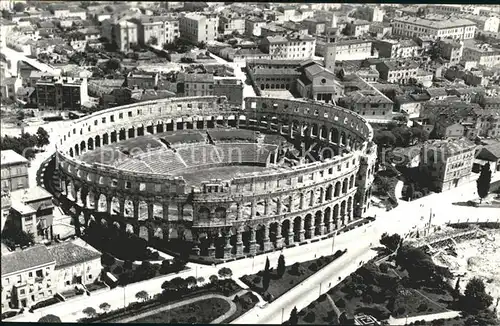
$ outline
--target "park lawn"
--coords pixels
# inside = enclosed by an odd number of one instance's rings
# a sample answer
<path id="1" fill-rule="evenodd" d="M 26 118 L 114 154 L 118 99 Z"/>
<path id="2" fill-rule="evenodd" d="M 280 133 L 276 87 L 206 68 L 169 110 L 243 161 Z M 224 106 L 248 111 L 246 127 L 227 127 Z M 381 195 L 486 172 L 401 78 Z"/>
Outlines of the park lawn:
<path id="1" fill-rule="evenodd" d="M 326 295 L 323 295 L 315 301 L 310 304 L 305 308 L 298 313 L 298 324 L 330 324 L 332 321 L 332 317 L 331 313 L 333 308 L 330 302 L 326 297 Z"/>
<path id="2" fill-rule="evenodd" d="M 292 266 L 286 266 L 283 276 L 279 277 L 276 270 L 272 269 L 270 271 L 271 276 L 268 289 L 266 290 L 263 289 L 263 270 L 256 274 L 241 276 L 241 280 L 249 286 L 252 290 L 257 292 L 263 296 L 264 300 L 271 302 L 275 300 L 306 279 L 333 261 L 335 255 L 330 255 L 332 256 L 321 257 L 317 259 L 300 263 L 298 263 L 300 273 L 294 273 Z M 317 264 L 317 268 L 311 268 L 312 264 Z"/>
<path id="3" fill-rule="evenodd" d="M 146 317 L 134 320 L 133 323 L 198 323 L 207 324 L 229 311 L 230 307 L 229 303 L 222 299 L 218 298 L 211 298 L 198 301 L 179 307 L 170 310 L 166 310 Z"/>
<path id="4" fill-rule="evenodd" d="M 243 295 L 242 295 L 238 301 L 239 302 L 235 302 L 237 309 L 237 310 L 233 315 L 229 317 L 221 323 L 228 324 L 230 323 L 244 314 L 255 307 L 256 303 L 258 302 L 258 298 L 250 292 L 248 292 Z M 245 303 L 241 302 L 243 301 L 247 302 Z"/>

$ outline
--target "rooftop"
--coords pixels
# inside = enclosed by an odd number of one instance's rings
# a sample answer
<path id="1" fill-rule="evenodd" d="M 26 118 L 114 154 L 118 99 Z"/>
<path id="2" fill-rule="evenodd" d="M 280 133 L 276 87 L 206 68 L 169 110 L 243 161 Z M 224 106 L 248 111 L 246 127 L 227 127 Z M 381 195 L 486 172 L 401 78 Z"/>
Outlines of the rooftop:
<path id="1" fill-rule="evenodd" d="M 48 247 L 48 250 L 56 262 L 56 269 L 59 268 L 93 260 L 101 257 L 101 253 L 86 243 L 82 244 L 77 241 L 70 241 L 61 243 Z"/>
<path id="2" fill-rule="evenodd" d="M 1 274 L 3 278 L 7 275 L 25 270 L 33 269 L 37 267 L 50 264 L 55 262 L 55 260 L 51 255 L 49 251 L 45 245 L 38 245 L 22 250 L 15 251 L 2 255 Z"/>
<path id="3" fill-rule="evenodd" d="M 1 157 L 1 161 L 0 166 L 4 166 L 21 163 L 29 163 L 29 162 L 26 158 L 12 150 L 2 150 L 0 153 Z"/>
<path id="4" fill-rule="evenodd" d="M 184 82 L 209 82 L 213 83 L 214 79 L 214 78 L 213 74 L 184 74 Z"/>
<path id="5" fill-rule="evenodd" d="M 427 15 L 426 18 L 413 17 L 409 16 L 405 16 L 394 19 L 394 22 L 409 23 L 420 26 L 428 28 L 440 29 L 460 27 L 467 26 L 476 25 L 476 23 L 469 20 L 455 17 L 447 18 L 449 17 L 438 15 Z"/>
<path id="6" fill-rule="evenodd" d="M 391 70 L 413 69 L 414 69 L 418 68 L 419 64 L 415 62 L 410 60 L 406 60 L 408 61 L 384 61 L 380 64 L 382 64 L 386 66 Z"/>
<path id="7" fill-rule="evenodd" d="M 445 154 L 445 157 L 452 156 L 460 153 L 465 150 L 469 150 L 474 148 L 477 146 L 469 140 L 464 138 L 458 139 L 434 140 L 429 140 L 424 143 L 423 147 L 428 150 L 437 150 Z"/>
<path id="8" fill-rule="evenodd" d="M 27 202 L 34 201 L 47 198 L 52 198 L 52 196 L 48 191 L 43 188 L 39 186 L 34 186 L 29 188 L 17 190 L 11 192 L 11 196 L 13 200 L 17 200 L 21 202 Z"/>

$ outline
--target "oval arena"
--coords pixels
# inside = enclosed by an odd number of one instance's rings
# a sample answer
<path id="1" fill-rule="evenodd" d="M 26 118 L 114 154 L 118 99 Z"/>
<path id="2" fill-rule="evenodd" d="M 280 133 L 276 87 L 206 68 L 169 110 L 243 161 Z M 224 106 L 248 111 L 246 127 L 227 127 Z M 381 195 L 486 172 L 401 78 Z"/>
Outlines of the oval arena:
<path id="1" fill-rule="evenodd" d="M 90 214 L 84 214 L 75 222 L 78 230 L 90 222 L 112 224 L 124 231 L 133 233 L 149 241 L 159 241 L 167 247 L 173 243 L 189 249 L 191 254 L 210 259 L 227 259 L 274 249 L 331 233 L 364 214 L 368 207 L 376 155 L 376 145 L 372 142 L 373 132 L 371 127 L 361 116 L 344 108 L 308 101 L 254 97 L 245 99 L 244 106 L 236 109 L 226 104 L 225 98 L 209 97 L 189 97 L 147 102 L 107 109 L 75 121 L 57 141 L 56 161 L 62 194 Z M 96 221 L 94 216 L 106 216 Z"/>

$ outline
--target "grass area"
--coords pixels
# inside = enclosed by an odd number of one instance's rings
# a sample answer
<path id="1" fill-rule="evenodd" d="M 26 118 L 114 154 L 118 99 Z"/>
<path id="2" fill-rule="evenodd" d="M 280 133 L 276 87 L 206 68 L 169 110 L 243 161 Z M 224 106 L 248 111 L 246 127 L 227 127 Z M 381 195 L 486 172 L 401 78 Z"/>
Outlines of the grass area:
<path id="1" fill-rule="evenodd" d="M 329 290 L 328 294 L 335 303 L 340 312 L 346 312 L 349 317 L 359 314 L 371 315 L 380 320 L 388 319 L 391 315 L 396 318 L 407 316 L 415 316 L 443 312 L 454 303 L 452 295 L 445 290 L 424 287 L 417 289 L 406 287 L 404 283 L 400 278 L 406 276 L 406 272 L 396 271 L 390 266 L 386 273 L 382 272 L 379 267 L 369 263 L 356 271 L 335 287 Z M 315 301 L 298 313 L 299 324 L 314 324 L 331 323 L 334 317 L 332 304 L 326 295 L 322 295 Z"/>
<path id="2" fill-rule="evenodd" d="M 271 269 L 271 278 L 267 289 L 263 289 L 263 270 L 256 274 L 242 276 L 241 280 L 249 286 L 253 290 L 261 294 L 266 301 L 271 302 L 278 298 L 289 290 L 294 287 L 343 254 L 340 250 L 334 255 L 318 258 L 318 259 L 295 264 L 291 266 L 287 266 L 283 275 L 280 277 L 274 269 Z"/>
<path id="3" fill-rule="evenodd" d="M 162 311 L 156 314 L 134 320 L 134 323 L 189 323 L 191 324 L 196 323 L 209 323 L 229 311 L 230 307 L 229 303 L 222 299 L 218 298 L 212 298 L 199 301 L 169 310 Z"/>
<path id="4" fill-rule="evenodd" d="M 223 321 L 223 323 L 228 324 L 241 316 L 250 310 L 255 306 L 258 301 L 258 299 L 255 295 L 250 292 L 248 292 L 237 299 L 239 300 L 233 301 L 236 304 L 237 310 L 232 316 Z"/>

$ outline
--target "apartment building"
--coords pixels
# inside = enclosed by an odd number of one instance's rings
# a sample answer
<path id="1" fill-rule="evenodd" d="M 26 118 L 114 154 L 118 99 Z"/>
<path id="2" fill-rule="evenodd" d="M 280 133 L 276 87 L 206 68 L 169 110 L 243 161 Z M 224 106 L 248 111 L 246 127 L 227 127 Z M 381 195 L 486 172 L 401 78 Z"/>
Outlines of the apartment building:
<path id="1" fill-rule="evenodd" d="M 185 97 L 194 96 L 214 96 L 214 78 L 213 74 L 183 74 L 180 80 L 183 80 L 184 88 L 183 92 Z"/>
<path id="2" fill-rule="evenodd" d="M 117 47 L 118 51 L 125 52 L 129 52 L 133 46 L 138 44 L 138 26 L 136 22 L 131 21 L 132 17 L 125 16 L 119 20 L 113 19 L 107 19 L 102 22 L 101 26 L 102 36 L 104 37 Z"/>
<path id="3" fill-rule="evenodd" d="M 392 113 L 394 105 L 393 101 L 373 87 L 372 89 L 360 90 L 353 92 L 351 92 L 343 97 L 339 102 L 343 106 L 369 119 L 377 118 L 378 119 L 392 119 Z"/>
<path id="4" fill-rule="evenodd" d="M 359 37 L 369 32 L 370 22 L 362 20 L 355 20 L 347 24 L 346 29 L 347 35 L 358 37 Z"/>
<path id="5" fill-rule="evenodd" d="M 252 16 L 249 17 L 245 19 L 245 34 L 249 36 L 261 36 L 261 28 L 267 25 L 267 22 L 263 19 L 258 17 Z"/>
<path id="6" fill-rule="evenodd" d="M 464 45 L 463 41 L 457 41 L 450 38 L 444 38 L 439 40 L 437 44 L 438 49 L 441 56 L 449 61 L 450 65 L 457 65 L 462 58 L 463 53 Z"/>
<path id="7" fill-rule="evenodd" d="M 253 85 L 261 90 L 275 89 L 290 90 L 295 89 L 297 81 L 301 74 L 298 70 L 301 61 L 293 60 L 267 60 L 252 60 L 247 63 L 247 69 L 249 77 Z"/>
<path id="8" fill-rule="evenodd" d="M 214 77 L 213 92 L 215 96 L 226 96 L 228 104 L 241 105 L 243 102 L 243 89 L 244 87 L 242 82 L 239 78 L 235 77 Z"/>
<path id="9" fill-rule="evenodd" d="M 473 39 L 476 31 L 476 23 L 462 18 L 452 17 L 446 17 L 438 15 L 428 15 L 424 18 L 405 16 L 394 19 L 393 24 L 392 34 L 396 36 L 415 37 L 426 36 L 430 36 L 434 38 L 444 38 L 449 37 L 462 40 Z"/>
<path id="10" fill-rule="evenodd" d="M 185 39 L 193 44 L 197 44 L 201 42 L 208 42 L 213 41 L 217 39 L 218 33 L 217 29 L 219 25 L 219 18 L 215 15 L 209 15 L 195 14 L 189 13 L 179 18 L 180 37 Z"/>
<path id="11" fill-rule="evenodd" d="M 402 61 L 384 61 L 376 65 L 376 69 L 380 72 L 380 78 L 390 83 L 400 83 L 405 84 L 409 83 L 411 79 L 417 77 L 418 68 L 418 64 L 413 61 Z"/>
<path id="12" fill-rule="evenodd" d="M 313 18 L 309 18 L 302 21 L 301 24 L 308 30 L 308 34 L 313 35 L 317 35 L 324 34 L 326 29 L 327 24 L 328 26 L 328 21 L 320 19 Z"/>
<path id="13" fill-rule="evenodd" d="M 379 40 L 375 41 L 373 45 L 377 50 L 380 58 L 389 58 L 393 59 L 402 58 L 410 58 L 414 57 L 419 56 L 421 48 L 415 41 L 411 40 L 399 40 L 401 41 L 387 39 L 385 40 Z"/>
<path id="14" fill-rule="evenodd" d="M 500 20 L 497 16 L 482 16 L 470 14 L 461 14 L 460 17 L 471 21 L 475 22 L 479 31 L 492 32 L 499 32 Z"/>
<path id="15" fill-rule="evenodd" d="M 179 24 L 178 19 L 166 16 L 143 16 L 138 19 L 134 19 L 133 22 L 137 24 L 138 42 L 143 45 L 148 44 L 156 45 L 161 47 L 164 43 L 173 43 L 176 38 L 180 37 Z"/>
<path id="16" fill-rule="evenodd" d="M 478 66 L 492 67 L 500 63 L 500 48 L 495 48 L 488 44 L 479 44 L 472 41 L 470 42 L 465 42 L 464 46 L 463 55 L 463 61 L 476 61 Z"/>
<path id="17" fill-rule="evenodd" d="M 325 59 L 325 67 L 333 71 L 335 66 L 335 62 L 339 61 L 363 60 L 369 58 L 375 57 L 377 56 L 373 50 L 372 45 L 372 41 L 368 40 L 358 39 L 353 39 L 349 40 L 339 40 L 333 43 L 327 43 L 325 46 L 325 51 L 323 55 Z"/>
<path id="18" fill-rule="evenodd" d="M 45 245 L 39 245 L 23 250 L 17 250 L 6 254 L 2 254 L 1 274 L 2 284 L 2 297 L 1 299 L 2 311 L 6 311 L 9 308 L 26 308 L 31 306 L 40 301 L 46 300 L 53 297 L 56 292 L 56 285 L 54 277 L 54 273 L 56 262 Z"/>
<path id="19" fill-rule="evenodd" d="M 30 165 L 29 160 L 22 156 L 12 150 L 0 150 L 1 160 L 0 164 L 1 170 L 1 188 L 10 191 L 29 188 L 28 169 Z"/>
<path id="20" fill-rule="evenodd" d="M 136 87 L 143 89 L 152 89 L 158 86 L 159 74 L 154 72 L 138 71 L 131 71 L 127 76 L 127 86 L 131 88 Z"/>
<path id="21" fill-rule="evenodd" d="M 219 15 L 219 23 L 218 27 L 220 33 L 225 34 L 232 34 L 234 31 L 242 35 L 245 33 L 245 17 L 235 12 L 232 12 L 228 10 L 223 10 Z"/>
<path id="22" fill-rule="evenodd" d="M 290 35 L 286 37 L 279 36 L 271 37 L 267 37 L 262 40 L 260 47 L 263 52 L 270 54 L 271 59 L 284 60 L 288 59 L 295 60 L 307 59 L 312 58 L 315 52 L 316 39 L 307 35 L 298 35 Z"/>
<path id="23" fill-rule="evenodd" d="M 13 227 L 24 232 L 33 234 L 36 242 L 53 238 L 52 222 L 53 218 L 53 210 L 54 206 L 52 200 L 52 195 L 43 188 L 39 186 L 35 186 L 27 189 L 18 190 L 11 192 L 11 213 L 9 218 L 12 226 Z"/>
<path id="24" fill-rule="evenodd" d="M 58 77 L 44 76 L 36 82 L 37 100 L 39 109 L 76 110 L 80 109 L 83 104 L 89 101 L 87 82 L 87 78 Z"/>
<path id="25" fill-rule="evenodd" d="M 369 27 L 369 33 L 377 38 L 383 38 L 391 35 L 392 33 L 392 27 L 389 23 L 385 22 L 373 22 Z"/>
<path id="26" fill-rule="evenodd" d="M 420 168 L 425 168 L 432 179 L 432 184 L 437 192 L 449 190 L 469 181 L 475 156 L 475 151 L 476 145 L 472 142 L 466 139 L 459 139 L 435 140 L 425 142 L 421 147 L 420 158 Z"/>
<path id="27" fill-rule="evenodd" d="M 10 309 L 28 308 L 39 302 L 52 298 L 58 293 L 73 289 L 77 286 L 91 284 L 99 278 L 102 269 L 100 252 L 80 239 L 64 242 L 50 246 L 36 245 L 23 250 L 19 249 L 11 252 L 2 253 L 1 279 L 2 283 L 2 312 Z"/>

